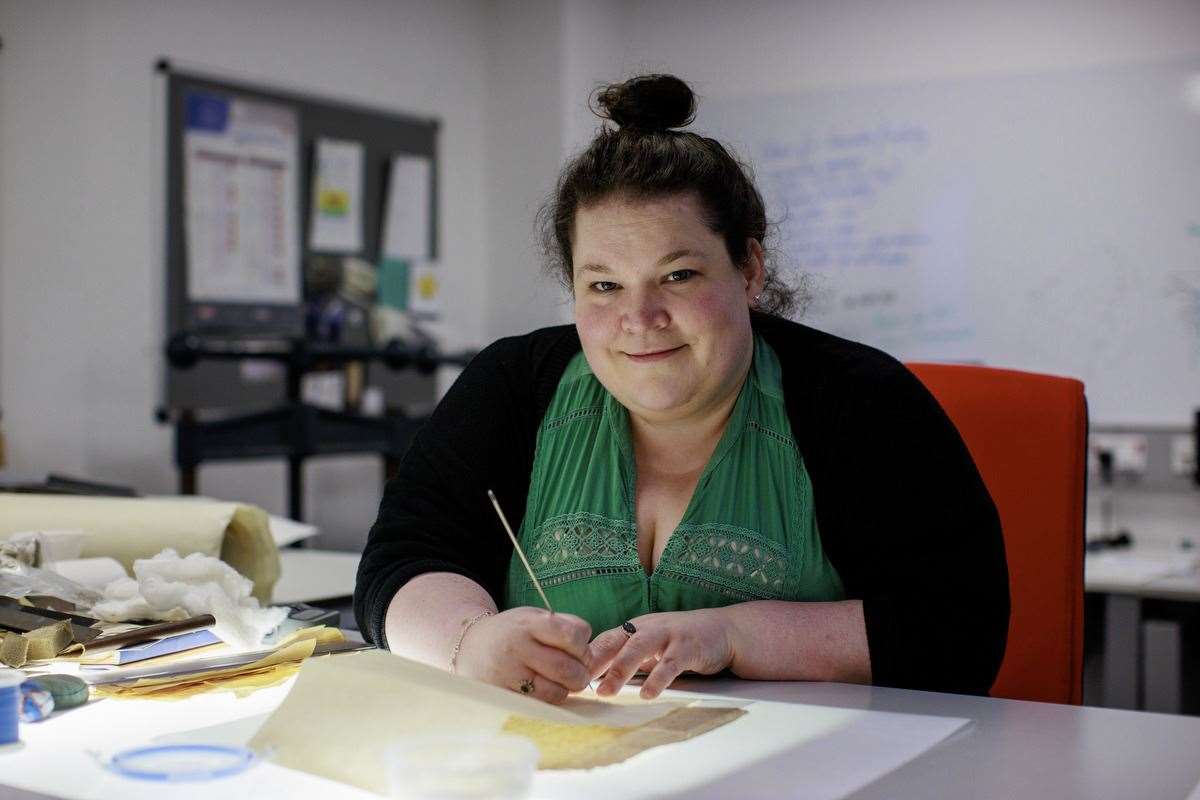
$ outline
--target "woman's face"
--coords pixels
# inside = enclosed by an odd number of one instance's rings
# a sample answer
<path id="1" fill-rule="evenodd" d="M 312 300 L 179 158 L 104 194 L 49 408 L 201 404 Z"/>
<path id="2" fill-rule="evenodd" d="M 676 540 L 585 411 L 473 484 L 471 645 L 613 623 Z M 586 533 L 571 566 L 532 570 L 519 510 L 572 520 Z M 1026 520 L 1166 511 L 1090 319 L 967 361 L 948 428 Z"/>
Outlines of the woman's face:
<path id="1" fill-rule="evenodd" d="M 738 269 L 731 261 L 723 239 L 702 222 L 701 205 L 692 193 L 653 199 L 611 198 L 577 210 L 573 234 L 573 285 L 576 323 L 586 358 L 599 381 L 631 412 L 649 421 L 674 421 L 701 416 L 736 395 L 750 363 L 753 345 L 748 308 L 763 286 L 763 261 L 760 243 L 750 240 L 747 263 Z"/>

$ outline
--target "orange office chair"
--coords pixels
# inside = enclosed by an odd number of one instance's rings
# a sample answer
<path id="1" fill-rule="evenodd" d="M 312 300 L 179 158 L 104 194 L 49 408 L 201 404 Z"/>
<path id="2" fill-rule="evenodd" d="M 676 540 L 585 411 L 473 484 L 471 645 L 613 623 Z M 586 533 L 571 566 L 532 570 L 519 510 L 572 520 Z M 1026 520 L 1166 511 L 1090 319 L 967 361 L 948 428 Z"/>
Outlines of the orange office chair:
<path id="1" fill-rule="evenodd" d="M 1073 379 L 979 366 L 914 363 L 907 365 L 937 399 L 960 432 L 999 511 L 1007 553 L 1012 607 L 1006 654 L 991 694 L 996 697 L 1077 704 L 1082 702 L 1084 578 L 1083 570 L 1087 412 L 1082 382 Z"/>

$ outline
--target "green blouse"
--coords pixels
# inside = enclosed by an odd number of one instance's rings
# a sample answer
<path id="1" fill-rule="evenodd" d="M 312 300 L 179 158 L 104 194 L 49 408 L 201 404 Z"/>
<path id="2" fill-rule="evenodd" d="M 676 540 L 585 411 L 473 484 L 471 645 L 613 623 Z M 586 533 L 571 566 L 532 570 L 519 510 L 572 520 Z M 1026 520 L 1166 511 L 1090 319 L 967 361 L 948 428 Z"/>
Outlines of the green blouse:
<path id="1" fill-rule="evenodd" d="M 590 622 L 594 635 L 645 613 L 716 607 L 751 600 L 831 601 L 845 598 L 841 579 L 822 549 L 814 511 L 812 485 L 791 432 L 783 397 L 780 365 L 772 348 L 756 333 L 752 366 L 723 434 L 699 480 L 678 527 L 672 533 L 653 572 L 647 575 L 638 557 L 635 503 L 636 467 L 627 412 L 599 383 L 581 351 L 569 364 L 539 428 L 526 511 L 518 537 L 555 611 L 573 613 Z M 514 552 L 506 581 L 505 608 L 543 604 Z"/>

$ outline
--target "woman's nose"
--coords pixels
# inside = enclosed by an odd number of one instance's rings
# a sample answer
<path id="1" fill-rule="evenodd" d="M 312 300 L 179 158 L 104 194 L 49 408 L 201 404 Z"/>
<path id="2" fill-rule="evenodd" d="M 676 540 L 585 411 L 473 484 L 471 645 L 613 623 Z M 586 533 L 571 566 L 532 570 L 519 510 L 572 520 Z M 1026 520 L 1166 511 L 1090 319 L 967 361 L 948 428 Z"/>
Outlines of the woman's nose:
<path id="1" fill-rule="evenodd" d="M 629 304 L 622 315 L 622 327 L 626 333 L 636 334 L 664 328 L 669 324 L 670 318 L 665 306 L 659 293 L 655 291 L 645 291 L 641 292 L 631 292 L 627 294 Z"/>

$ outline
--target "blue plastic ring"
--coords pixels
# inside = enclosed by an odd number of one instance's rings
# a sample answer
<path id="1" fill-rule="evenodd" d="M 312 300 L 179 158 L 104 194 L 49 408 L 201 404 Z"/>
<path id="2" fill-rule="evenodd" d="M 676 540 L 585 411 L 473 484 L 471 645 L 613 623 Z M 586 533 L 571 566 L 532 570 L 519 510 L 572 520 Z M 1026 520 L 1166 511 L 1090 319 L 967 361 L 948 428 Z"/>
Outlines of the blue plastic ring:
<path id="1" fill-rule="evenodd" d="M 109 764 L 110 768 L 122 775 L 137 779 L 168 782 L 209 780 L 236 774 L 245 770 L 257 760 L 256 755 L 247 748 L 230 746 L 193 744 L 195 745 L 166 745 L 136 748 L 124 751 L 113 756 Z M 231 760 L 227 765 L 214 768 L 188 771 L 174 771 L 154 770 L 129 765 L 130 761 L 162 754 L 183 754 L 187 753 L 228 756 Z"/>

